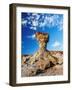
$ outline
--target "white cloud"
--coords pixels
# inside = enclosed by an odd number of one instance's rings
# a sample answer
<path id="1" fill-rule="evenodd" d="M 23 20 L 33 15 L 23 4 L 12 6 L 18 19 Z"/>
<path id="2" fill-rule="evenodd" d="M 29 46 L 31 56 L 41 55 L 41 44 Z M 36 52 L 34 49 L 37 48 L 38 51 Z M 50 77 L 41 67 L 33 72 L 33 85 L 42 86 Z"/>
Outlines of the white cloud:
<path id="1" fill-rule="evenodd" d="M 39 21 L 36 20 L 32 21 L 32 26 L 36 27 L 37 25 L 38 27 L 38 22 Z"/>
<path id="2" fill-rule="evenodd" d="M 28 38 L 35 39 L 35 34 L 32 35 L 28 36 L 26 37 Z"/>
<path id="3" fill-rule="evenodd" d="M 40 17 L 40 15 L 37 15 L 36 18 L 37 21 Z"/>
<path id="4" fill-rule="evenodd" d="M 52 46 L 55 48 L 59 47 L 60 45 L 61 47 L 61 43 L 57 41 L 55 41 Z"/>
<path id="5" fill-rule="evenodd" d="M 22 23 L 24 25 L 28 24 L 27 23 L 27 20 L 22 20 L 21 24 Z"/>
<path id="6" fill-rule="evenodd" d="M 37 21 L 40 17 L 40 15 L 36 13 L 33 13 L 32 16 L 35 17 L 35 18 Z"/>
<path id="7" fill-rule="evenodd" d="M 30 20 L 28 23 L 29 24 L 31 24 Z"/>
<path id="8" fill-rule="evenodd" d="M 44 27 L 46 25 L 46 21 L 42 22 L 39 24 L 39 27 Z"/>
<path id="9" fill-rule="evenodd" d="M 46 15 L 45 20 L 50 24 L 54 22 L 54 16 L 49 16 L 51 17 L 47 16 Z"/>
<path id="10" fill-rule="evenodd" d="M 37 27 L 32 27 L 34 26 L 30 27 L 30 29 L 35 30 L 37 30 Z"/>

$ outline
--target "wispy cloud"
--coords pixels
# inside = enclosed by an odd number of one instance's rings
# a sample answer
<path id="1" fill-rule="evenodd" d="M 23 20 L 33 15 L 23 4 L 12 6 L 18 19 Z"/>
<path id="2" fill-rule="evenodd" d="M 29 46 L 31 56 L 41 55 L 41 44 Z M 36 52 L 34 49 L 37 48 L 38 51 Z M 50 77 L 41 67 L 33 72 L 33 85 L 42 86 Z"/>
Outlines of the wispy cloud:
<path id="1" fill-rule="evenodd" d="M 23 24 L 21 25 L 26 25 L 28 21 L 23 19 L 21 23 Z"/>
<path id="2" fill-rule="evenodd" d="M 28 38 L 35 39 L 35 34 L 32 35 L 28 36 L 26 37 Z"/>
<path id="3" fill-rule="evenodd" d="M 32 22 L 32 26 L 36 27 L 37 25 L 38 27 L 38 21 L 37 20 L 33 20 Z"/>
<path id="4" fill-rule="evenodd" d="M 62 44 L 60 42 L 56 41 L 51 45 L 55 48 L 57 48 Z"/>
<path id="5" fill-rule="evenodd" d="M 32 26 L 31 28 L 30 26 L 30 29 L 35 30 L 37 30 L 37 28 Z"/>
<path id="6" fill-rule="evenodd" d="M 63 19 L 61 19 L 58 26 L 58 30 L 61 31 L 63 30 Z"/>
<path id="7" fill-rule="evenodd" d="M 37 21 L 40 17 L 40 15 L 36 13 L 33 13 L 32 16 L 35 17 L 35 18 Z"/>

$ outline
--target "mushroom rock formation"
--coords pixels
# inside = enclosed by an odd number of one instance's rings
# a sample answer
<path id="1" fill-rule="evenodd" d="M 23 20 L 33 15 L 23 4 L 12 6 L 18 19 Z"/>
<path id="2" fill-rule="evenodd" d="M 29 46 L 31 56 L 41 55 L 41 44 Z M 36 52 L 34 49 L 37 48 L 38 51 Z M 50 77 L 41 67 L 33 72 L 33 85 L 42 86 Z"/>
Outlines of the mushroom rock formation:
<path id="1" fill-rule="evenodd" d="M 47 66 L 50 67 L 50 62 L 55 65 L 56 63 L 57 65 L 57 58 L 51 55 L 51 53 L 47 50 L 46 49 L 47 44 L 49 36 L 48 33 L 45 33 L 37 32 L 36 35 L 35 34 L 37 41 L 38 39 L 39 45 L 39 49 L 30 59 L 30 63 L 31 65 L 35 63 L 36 63 L 36 67 L 37 65 L 40 69 L 44 70 Z"/>

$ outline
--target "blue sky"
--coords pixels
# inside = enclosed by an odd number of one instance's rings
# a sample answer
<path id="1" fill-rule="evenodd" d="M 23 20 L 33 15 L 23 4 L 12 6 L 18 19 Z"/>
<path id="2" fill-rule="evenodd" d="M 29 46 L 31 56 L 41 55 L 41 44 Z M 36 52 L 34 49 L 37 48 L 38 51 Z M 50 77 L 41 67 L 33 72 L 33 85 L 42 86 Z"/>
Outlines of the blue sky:
<path id="1" fill-rule="evenodd" d="M 35 37 L 35 33 L 38 32 L 48 33 L 49 35 L 49 42 L 47 44 L 47 49 L 51 51 L 51 50 L 54 51 L 52 50 L 57 51 L 62 51 L 63 49 L 63 14 L 52 14 L 48 13 L 50 14 L 46 13 L 26 13 L 22 12 L 21 15 L 21 35 L 22 33 L 21 37 L 22 35 L 21 40 L 21 48 L 22 54 L 33 54 L 38 50 L 39 46 L 38 42 Z"/>

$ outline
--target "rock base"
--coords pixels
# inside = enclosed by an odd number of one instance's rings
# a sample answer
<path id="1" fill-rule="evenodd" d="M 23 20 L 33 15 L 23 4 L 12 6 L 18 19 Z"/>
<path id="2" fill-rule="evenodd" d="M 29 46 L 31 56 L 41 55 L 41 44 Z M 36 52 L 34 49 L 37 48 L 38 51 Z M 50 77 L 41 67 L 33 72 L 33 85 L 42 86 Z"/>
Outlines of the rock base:
<path id="1" fill-rule="evenodd" d="M 56 57 L 58 58 L 58 62 L 60 62 L 58 64 L 54 64 L 51 62 L 48 61 L 50 60 L 42 60 L 34 61 L 36 62 L 32 64 L 31 65 L 29 61 L 32 56 L 27 56 L 29 55 L 25 56 L 23 54 L 22 59 L 21 72 L 21 76 L 24 77 L 38 76 L 49 76 L 58 75 L 62 75 L 63 73 L 63 53 L 59 52 L 61 51 L 53 52 L 55 51 L 52 52 L 51 50 L 51 54 Z"/>

